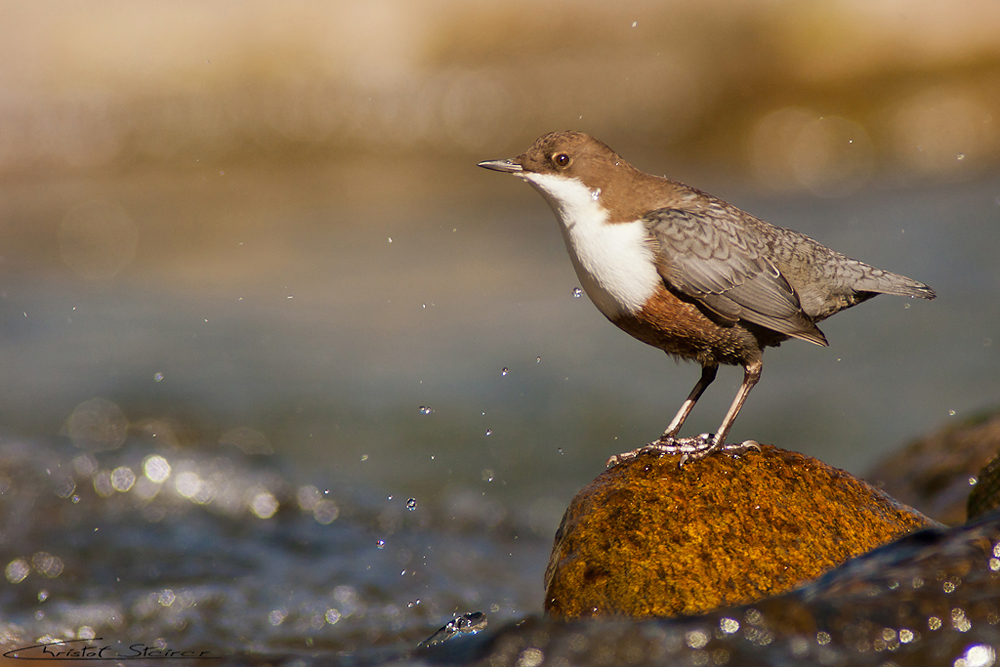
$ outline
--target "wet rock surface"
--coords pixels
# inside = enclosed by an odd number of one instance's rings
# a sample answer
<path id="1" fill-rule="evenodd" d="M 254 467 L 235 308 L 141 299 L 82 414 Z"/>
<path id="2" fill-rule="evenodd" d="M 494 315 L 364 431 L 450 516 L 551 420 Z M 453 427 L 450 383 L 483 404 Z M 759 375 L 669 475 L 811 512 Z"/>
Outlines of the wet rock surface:
<path id="1" fill-rule="evenodd" d="M 433 664 L 462 664 L 505 665 L 544 664 L 598 665 L 610 664 L 779 665 L 964 665 L 994 665 L 1000 645 L 1000 515 L 994 513 L 978 522 L 958 528 L 932 528 L 908 535 L 889 545 L 852 560 L 798 590 L 749 605 L 724 608 L 699 617 L 628 622 L 621 619 L 579 619 L 571 622 L 534 618 L 502 628 L 496 634 L 464 639 L 429 655 Z"/>
<path id="2" fill-rule="evenodd" d="M 738 456 L 714 455 L 679 466 L 677 456 L 640 455 L 605 471 L 574 498 L 559 529 L 546 575 L 545 609 L 555 617 L 625 615 L 637 618 L 701 614 L 728 605 L 745 603 L 783 593 L 855 557 L 935 522 L 861 480 L 810 457 L 764 445 L 759 452 L 751 450 Z"/>
<path id="3" fill-rule="evenodd" d="M 967 512 L 970 520 L 978 519 L 987 514 L 1000 508 L 1000 454 L 982 468 L 977 477 L 977 482 L 973 487 L 967 503 Z"/>
<path id="4" fill-rule="evenodd" d="M 993 410 L 969 417 L 956 424 L 951 424 L 907 445 L 885 459 L 865 477 L 894 497 L 935 519 L 951 525 L 957 525 L 967 520 L 967 502 L 973 485 L 969 482 L 978 479 L 980 472 L 1000 451 L 1000 410 Z M 978 494 L 981 498 L 984 491 L 980 490 Z"/>

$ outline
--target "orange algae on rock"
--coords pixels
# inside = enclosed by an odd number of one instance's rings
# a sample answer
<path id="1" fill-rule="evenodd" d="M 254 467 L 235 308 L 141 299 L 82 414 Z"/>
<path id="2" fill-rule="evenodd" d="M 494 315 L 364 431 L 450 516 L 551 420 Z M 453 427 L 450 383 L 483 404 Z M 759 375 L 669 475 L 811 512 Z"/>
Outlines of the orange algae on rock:
<path id="1" fill-rule="evenodd" d="M 573 499 L 558 530 L 546 575 L 545 611 L 559 617 L 622 615 L 641 618 L 700 614 L 722 606 L 746 603 L 785 592 L 850 559 L 913 531 L 936 523 L 858 478 L 804 455 L 762 444 L 761 451 L 749 451 L 736 457 L 716 454 L 678 466 L 679 456 L 640 455 L 606 470 Z"/>

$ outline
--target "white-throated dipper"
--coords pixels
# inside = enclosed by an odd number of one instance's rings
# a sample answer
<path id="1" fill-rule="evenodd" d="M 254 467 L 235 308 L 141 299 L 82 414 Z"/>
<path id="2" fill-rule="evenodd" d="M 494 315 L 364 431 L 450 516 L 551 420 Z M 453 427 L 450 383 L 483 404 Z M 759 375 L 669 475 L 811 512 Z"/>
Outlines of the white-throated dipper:
<path id="1" fill-rule="evenodd" d="M 590 299 L 611 322 L 638 339 L 676 357 L 697 361 L 702 367 L 702 375 L 660 439 L 626 457 L 648 448 L 683 454 L 682 462 L 721 449 L 737 451 L 757 444 L 751 441 L 729 446 L 724 442 L 747 396 L 761 376 L 763 349 L 794 337 L 826 347 L 827 340 L 815 323 L 881 293 L 933 299 L 936 294 L 927 285 L 846 257 L 797 232 L 769 224 L 717 198 L 673 180 L 640 172 L 600 141 L 579 131 L 547 133 L 516 158 L 479 162 L 480 167 L 515 174 L 539 191 L 555 212 L 575 271 Z M 741 365 L 745 372 L 743 383 L 716 433 L 687 439 L 675 437 L 698 399 L 715 378 L 719 364 Z"/>

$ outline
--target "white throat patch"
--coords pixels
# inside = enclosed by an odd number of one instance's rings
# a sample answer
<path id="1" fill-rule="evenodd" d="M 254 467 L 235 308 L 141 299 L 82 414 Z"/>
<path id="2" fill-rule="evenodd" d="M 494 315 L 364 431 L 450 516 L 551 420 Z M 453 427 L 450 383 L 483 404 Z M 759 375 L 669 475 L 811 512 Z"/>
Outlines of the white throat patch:
<path id="1" fill-rule="evenodd" d="M 608 318 L 637 313 L 654 293 L 661 279 L 655 267 L 653 252 L 647 244 L 647 233 L 642 221 L 608 224 L 608 215 L 600 200 L 600 190 L 591 190 L 578 180 L 553 174 L 519 173 L 517 175 L 535 187 L 549 203 L 559 221 L 566 246 L 582 287 L 599 310 Z"/>

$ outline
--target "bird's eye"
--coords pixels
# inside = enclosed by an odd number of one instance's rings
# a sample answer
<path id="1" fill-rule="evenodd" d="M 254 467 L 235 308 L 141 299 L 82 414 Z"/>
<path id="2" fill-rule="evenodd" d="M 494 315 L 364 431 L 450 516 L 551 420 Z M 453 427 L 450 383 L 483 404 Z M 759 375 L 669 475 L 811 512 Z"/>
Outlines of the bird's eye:
<path id="1" fill-rule="evenodd" d="M 555 164 L 560 167 L 566 167 L 570 162 L 570 156 L 565 153 L 557 153 L 552 159 Z"/>

